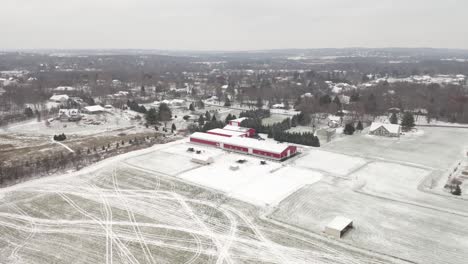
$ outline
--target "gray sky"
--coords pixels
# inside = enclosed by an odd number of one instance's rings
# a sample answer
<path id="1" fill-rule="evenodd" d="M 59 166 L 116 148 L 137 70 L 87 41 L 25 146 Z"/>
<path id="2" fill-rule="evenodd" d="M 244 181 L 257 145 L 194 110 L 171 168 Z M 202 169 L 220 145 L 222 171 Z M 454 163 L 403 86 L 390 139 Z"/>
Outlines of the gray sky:
<path id="1" fill-rule="evenodd" d="M 57 48 L 134 48 L 157 49 L 225 50 L 277 49 L 288 48 L 368 47 L 413 47 L 468 48 L 468 23 L 466 19 L 468 8 L 468 0 L 289 0 L 285 1 L 273 0 L 0 0 L 0 49 Z"/>

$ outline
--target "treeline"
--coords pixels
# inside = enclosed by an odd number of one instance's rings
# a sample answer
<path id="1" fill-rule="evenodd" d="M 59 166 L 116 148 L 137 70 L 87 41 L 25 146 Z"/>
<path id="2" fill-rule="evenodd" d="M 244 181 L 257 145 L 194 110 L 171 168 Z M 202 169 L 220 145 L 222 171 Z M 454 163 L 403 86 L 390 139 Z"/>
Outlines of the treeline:
<path id="1" fill-rule="evenodd" d="M 269 138 L 275 139 L 276 141 L 293 143 L 317 147 L 320 147 L 320 143 L 318 137 L 313 134 L 309 132 L 301 133 L 295 133 L 285 132 L 292 127 L 293 120 L 289 118 L 287 118 L 281 122 L 270 125 L 263 125 L 261 119 L 255 118 L 257 119 L 251 118 L 245 120 L 241 122 L 241 126 L 255 129 L 259 133 L 263 133 L 267 134 Z M 293 117 L 295 123 L 302 122 L 307 122 L 307 115 L 301 113 L 301 114 Z"/>
<path id="2" fill-rule="evenodd" d="M 42 157 L 34 158 L 30 160 L 19 161 L 15 161 L 9 164 L 4 163 L 0 161 L 0 187 L 4 187 L 25 181 L 35 176 L 47 176 L 47 175 L 70 169 L 74 169 L 78 170 L 88 165 L 99 161 L 122 153 L 124 148 L 126 152 L 149 147 L 155 144 L 168 142 L 171 138 L 161 137 L 158 133 L 153 137 L 136 137 L 127 141 L 117 141 L 116 143 L 84 149 L 79 149 L 72 153 L 68 153 L 64 154 L 63 152 L 49 154 Z"/>
<path id="3" fill-rule="evenodd" d="M 241 112 L 240 115 L 241 118 L 244 117 L 255 119 L 260 119 L 267 118 L 271 116 L 270 110 L 268 109 L 257 109 L 253 110 L 249 110 Z"/>
<path id="4" fill-rule="evenodd" d="M 313 134 L 313 133 L 309 132 L 299 133 L 295 132 L 291 133 L 282 131 L 283 132 L 277 132 L 273 134 L 273 138 L 277 141 L 282 142 L 286 142 L 304 145 L 316 147 L 320 147 L 320 143 L 318 137 Z"/>

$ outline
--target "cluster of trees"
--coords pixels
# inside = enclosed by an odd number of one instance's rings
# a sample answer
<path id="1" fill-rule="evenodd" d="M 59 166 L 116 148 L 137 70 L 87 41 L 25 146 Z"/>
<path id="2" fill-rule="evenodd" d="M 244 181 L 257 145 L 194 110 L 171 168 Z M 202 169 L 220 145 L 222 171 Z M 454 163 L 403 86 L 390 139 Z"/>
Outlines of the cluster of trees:
<path id="1" fill-rule="evenodd" d="M 301 111 L 301 113 L 292 117 L 291 122 L 291 127 L 296 127 L 297 125 L 306 126 L 310 124 L 311 123 L 311 119 L 310 115 L 306 114 L 305 113 Z"/>
<path id="2" fill-rule="evenodd" d="M 358 122 L 355 128 L 354 123 L 347 123 L 344 128 L 343 133 L 347 135 L 353 135 L 356 130 L 358 131 L 362 131 L 363 129 L 363 125 L 361 121 L 358 121 Z"/>
<path id="3" fill-rule="evenodd" d="M 132 110 L 136 112 L 137 112 L 145 114 L 147 111 L 147 109 L 142 105 L 140 105 L 134 101 L 130 100 L 127 101 L 127 106 Z"/>
<path id="4" fill-rule="evenodd" d="M 147 124 L 151 125 L 156 124 L 160 121 L 162 122 L 166 122 L 171 120 L 172 116 L 172 112 L 168 105 L 164 103 L 161 103 L 158 108 L 159 109 L 151 108 L 147 111 L 145 116 Z"/>
<path id="5" fill-rule="evenodd" d="M 281 131 L 283 132 L 280 132 L 274 133 L 273 138 L 278 141 L 282 142 L 286 142 L 304 145 L 316 147 L 320 147 L 320 142 L 317 136 L 310 132 L 298 133 L 292 133 Z"/>
<path id="6" fill-rule="evenodd" d="M 237 119 L 236 115 L 232 115 L 229 113 L 225 120 L 225 123 L 228 124 L 229 122 L 229 121 Z"/>
<path id="7" fill-rule="evenodd" d="M 62 134 L 56 135 L 54 135 L 53 139 L 56 141 L 62 141 L 66 140 L 67 137 L 66 136 L 63 132 Z"/>
<path id="8" fill-rule="evenodd" d="M 257 110 L 252 110 L 242 111 L 239 116 L 242 118 L 243 117 L 245 117 L 255 119 L 261 119 L 270 117 L 271 114 L 269 109 L 255 109 Z"/>

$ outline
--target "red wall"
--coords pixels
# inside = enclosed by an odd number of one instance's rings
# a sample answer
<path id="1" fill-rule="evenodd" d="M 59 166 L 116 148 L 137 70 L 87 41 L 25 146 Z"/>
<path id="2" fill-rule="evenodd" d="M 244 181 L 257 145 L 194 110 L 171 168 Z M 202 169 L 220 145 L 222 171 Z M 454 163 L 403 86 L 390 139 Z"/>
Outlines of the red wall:
<path id="1" fill-rule="evenodd" d="M 253 149 L 253 153 L 257 155 L 259 155 L 267 157 L 272 157 L 278 159 L 280 159 L 282 155 L 273 153 L 260 150 Z"/>
<path id="2" fill-rule="evenodd" d="M 228 144 L 224 144 L 224 148 L 226 149 L 230 149 L 239 151 L 248 152 L 248 148 L 232 145 Z"/>

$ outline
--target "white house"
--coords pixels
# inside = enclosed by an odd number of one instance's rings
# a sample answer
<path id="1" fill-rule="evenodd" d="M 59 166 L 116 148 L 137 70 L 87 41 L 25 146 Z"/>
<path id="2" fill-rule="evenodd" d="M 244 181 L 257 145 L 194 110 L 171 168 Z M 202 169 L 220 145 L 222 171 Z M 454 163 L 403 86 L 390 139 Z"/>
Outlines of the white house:
<path id="1" fill-rule="evenodd" d="M 399 137 L 401 132 L 401 126 L 396 124 L 392 124 L 382 123 L 373 122 L 370 127 L 369 132 L 370 135 L 384 136 L 389 137 Z"/>

